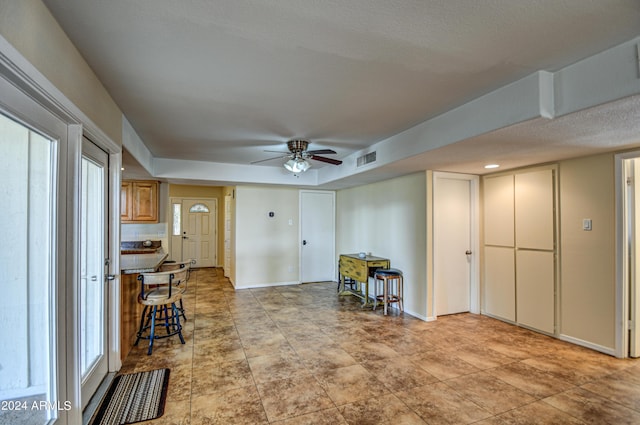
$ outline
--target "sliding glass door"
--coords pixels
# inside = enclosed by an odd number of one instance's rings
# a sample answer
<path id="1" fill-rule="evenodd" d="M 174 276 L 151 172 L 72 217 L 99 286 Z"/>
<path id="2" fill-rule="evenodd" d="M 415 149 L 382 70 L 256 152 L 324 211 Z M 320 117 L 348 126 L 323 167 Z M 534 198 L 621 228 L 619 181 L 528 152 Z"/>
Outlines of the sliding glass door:
<path id="1" fill-rule="evenodd" d="M 82 387 L 82 408 L 86 406 L 108 371 L 107 342 L 107 283 L 105 276 L 108 234 L 107 230 L 108 204 L 108 155 L 88 140 L 84 138 L 82 147 L 81 176 L 80 218 L 80 357 Z"/>
<path id="2" fill-rule="evenodd" d="M 0 311 L 0 334 L 2 345 L 0 352 L 0 423 L 20 423 L 43 424 L 58 417 L 57 401 L 61 400 L 58 383 L 61 378 L 58 368 L 57 336 L 65 330 L 59 328 L 57 317 L 56 275 L 57 271 L 57 222 L 56 196 L 58 183 L 56 173 L 57 142 L 0 113 L 0 192 L 3 202 L 0 234 L 4 243 L 0 244 L 0 268 L 2 272 L 2 289 L 3 307 Z"/>

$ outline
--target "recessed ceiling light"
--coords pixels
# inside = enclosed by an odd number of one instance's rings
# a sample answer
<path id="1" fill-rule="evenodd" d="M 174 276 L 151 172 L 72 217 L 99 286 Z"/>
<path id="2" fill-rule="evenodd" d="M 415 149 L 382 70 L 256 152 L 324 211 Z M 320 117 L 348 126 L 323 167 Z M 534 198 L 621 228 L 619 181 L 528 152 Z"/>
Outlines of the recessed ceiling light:
<path id="1" fill-rule="evenodd" d="M 126 169 L 123 167 L 121 167 L 121 171 L 124 171 Z"/>
<path id="2" fill-rule="evenodd" d="M 492 169 L 499 168 L 499 164 L 488 164 L 483 167 L 486 169 Z"/>

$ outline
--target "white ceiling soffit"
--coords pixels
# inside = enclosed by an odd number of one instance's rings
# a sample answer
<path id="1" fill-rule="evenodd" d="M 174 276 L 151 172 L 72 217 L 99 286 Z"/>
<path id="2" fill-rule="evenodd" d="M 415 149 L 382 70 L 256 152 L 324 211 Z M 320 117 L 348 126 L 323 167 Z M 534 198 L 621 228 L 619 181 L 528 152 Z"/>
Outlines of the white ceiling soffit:
<path id="1" fill-rule="evenodd" d="M 304 0 L 197 0 L 186 3 L 167 0 L 89 2 L 81 0 L 43 0 L 102 81 L 130 121 L 132 155 L 156 177 L 217 182 L 255 182 L 317 186 L 348 185 L 366 175 L 367 179 L 384 178 L 399 164 L 422 163 L 452 168 L 449 148 L 467 140 L 477 146 L 477 156 L 456 164 L 461 171 L 479 173 L 476 167 L 490 148 L 522 156 L 509 141 L 487 137 L 503 129 L 520 128 L 519 137 L 541 148 L 547 142 L 536 137 L 539 127 L 562 116 L 602 104 L 597 113 L 607 115 L 607 103 L 638 93 L 637 42 L 630 42 L 640 29 L 640 2 L 633 0 L 482 1 L 388 0 L 318 1 Z M 249 162 L 267 157 L 263 150 L 282 150 L 287 139 L 310 138 L 313 149 L 333 148 L 345 162 L 341 167 L 317 165 L 298 179 L 283 173 L 279 160 L 250 167 Z M 579 135 L 563 127 L 554 129 L 576 145 L 574 153 L 590 152 L 590 145 L 580 152 Z M 355 157 L 377 150 L 376 162 L 356 170 Z M 614 132 L 593 137 L 599 147 L 628 136 Z M 519 142 L 524 152 L 537 150 Z M 528 160 L 533 164 L 541 158 L 531 154 Z M 574 130 L 581 125 L 571 122 Z M 598 57 L 589 64 L 579 64 Z"/>

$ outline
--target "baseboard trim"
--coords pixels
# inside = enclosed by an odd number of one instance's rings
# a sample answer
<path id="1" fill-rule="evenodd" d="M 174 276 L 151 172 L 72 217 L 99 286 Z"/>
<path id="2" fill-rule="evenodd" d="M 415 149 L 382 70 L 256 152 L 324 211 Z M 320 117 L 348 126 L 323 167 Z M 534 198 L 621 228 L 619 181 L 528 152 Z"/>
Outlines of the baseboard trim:
<path id="1" fill-rule="evenodd" d="M 616 357 L 616 352 L 615 348 L 608 347 L 597 344 L 577 338 L 562 334 L 557 337 L 561 340 L 577 345 L 607 354 Z"/>

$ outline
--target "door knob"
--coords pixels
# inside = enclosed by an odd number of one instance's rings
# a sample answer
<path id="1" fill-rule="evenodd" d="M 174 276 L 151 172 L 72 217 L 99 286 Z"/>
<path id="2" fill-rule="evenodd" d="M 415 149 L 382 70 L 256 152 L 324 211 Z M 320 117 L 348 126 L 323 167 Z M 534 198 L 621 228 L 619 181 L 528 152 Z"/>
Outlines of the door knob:
<path id="1" fill-rule="evenodd" d="M 464 253 L 467 255 L 471 255 L 472 253 L 472 251 L 468 250 Z"/>

